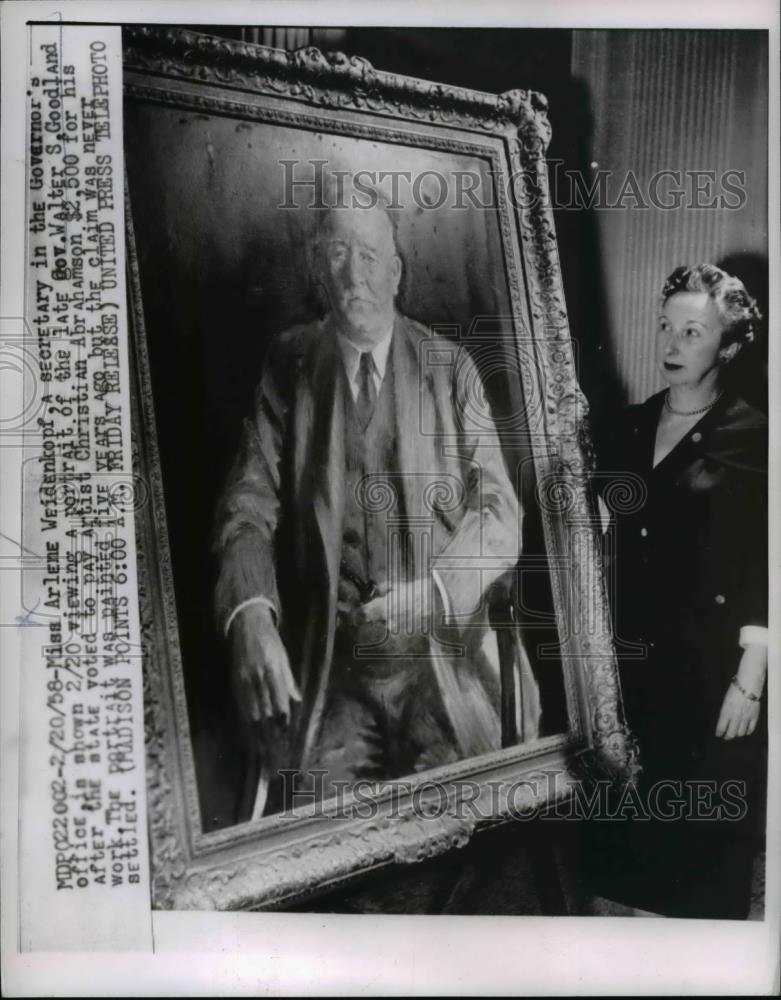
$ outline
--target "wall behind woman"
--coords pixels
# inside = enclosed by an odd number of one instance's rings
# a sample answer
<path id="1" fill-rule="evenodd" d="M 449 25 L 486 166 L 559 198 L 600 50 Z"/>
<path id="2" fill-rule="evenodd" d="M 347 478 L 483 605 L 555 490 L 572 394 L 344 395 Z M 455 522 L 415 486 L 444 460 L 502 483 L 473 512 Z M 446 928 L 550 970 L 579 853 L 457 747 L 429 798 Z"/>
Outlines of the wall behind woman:
<path id="1" fill-rule="evenodd" d="M 572 76 L 581 83 L 584 109 L 580 162 L 586 164 L 586 187 L 596 184 L 597 200 L 591 209 L 593 249 L 599 262 L 599 302 L 590 304 L 582 289 L 573 291 L 573 331 L 579 329 L 582 351 L 604 348 L 613 380 L 625 402 L 640 402 L 661 386 L 653 361 L 654 329 L 663 279 L 679 263 L 717 262 L 742 278 L 766 314 L 767 284 L 767 35 L 756 31 L 577 31 L 573 31 Z M 753 378 L 753 394 L 763 395 L 760 379 Z M 570 192 L 558 190 L 559 205 Z"/>

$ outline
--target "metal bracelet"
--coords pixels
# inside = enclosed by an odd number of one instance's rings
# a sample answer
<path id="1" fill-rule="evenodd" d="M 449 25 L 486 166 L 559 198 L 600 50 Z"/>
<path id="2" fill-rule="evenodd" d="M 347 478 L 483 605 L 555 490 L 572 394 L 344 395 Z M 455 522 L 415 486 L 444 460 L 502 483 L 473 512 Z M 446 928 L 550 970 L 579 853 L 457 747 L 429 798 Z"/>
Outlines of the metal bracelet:
<path id="1" fill-rule="evenodd" d="M 745 696 L 749 700 L 755 702 L 760 702 L 761 697 L 744 689 L 738 680 L 737 675 L 735 675 L 732 679 L 731 683 L 738 689 L 741 694 Z"/>

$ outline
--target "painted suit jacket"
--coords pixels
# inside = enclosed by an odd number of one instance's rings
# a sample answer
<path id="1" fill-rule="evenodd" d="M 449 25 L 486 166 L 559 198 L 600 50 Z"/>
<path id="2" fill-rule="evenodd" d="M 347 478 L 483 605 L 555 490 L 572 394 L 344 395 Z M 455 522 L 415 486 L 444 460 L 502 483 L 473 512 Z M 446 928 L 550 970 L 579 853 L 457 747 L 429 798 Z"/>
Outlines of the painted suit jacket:
<path id="1" fill-rule="evenodd" d="M 279 766 L 302 767 L 317 737 L 326 695 L 334 645 L 344 504 L 344 367 L 329 318 L 287 330 L 272 342 L 257 391 L 253 416 L 245 422 L 241 446 L 217 509 L 215 548 L 219 566 L 216 599 L 218 621 L 223 629 L 234 609 L 248 599 L 263 595 L 272 605 L 302 696 L 285 734 L 286 747 L 279 752 Z M 519 556 L 521 513 L 477 371 L 466 350 L 397 313 L 389 358 L 393 370 L 400 489 L 410 530 L 428 533 L 432 563 L 446 591 L 452 614 L 465 623 L 480 621 L 484 593 L 498 577 L 516 565 Z M 470 656 L 455 656 L 434 637 L 429 640 L 432 668 L 463 757 L 500 748 L 498 678 L 477 672 Z M 469 647 L 469 629 L 456 629 Z"/>

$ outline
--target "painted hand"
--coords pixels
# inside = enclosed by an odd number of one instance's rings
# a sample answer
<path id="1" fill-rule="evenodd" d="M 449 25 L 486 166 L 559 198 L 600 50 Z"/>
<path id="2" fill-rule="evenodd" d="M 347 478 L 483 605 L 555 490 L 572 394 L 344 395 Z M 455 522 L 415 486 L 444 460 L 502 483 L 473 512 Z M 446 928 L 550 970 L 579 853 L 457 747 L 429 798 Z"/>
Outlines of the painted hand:
<path id="1" fill-rule="evenodd" d="M 418 635 L 428 631 L 432 615 L 432 603 L 431 580 L 419 579 L 402 583 L 392 588 L 387 584 L 378 587 L 379 593 L 375 598 L 362 606 L 357 613 L 360 620 L 368 624 L 372 623 L 385 626 L 391 635 Z"/>
<path id="2" fill-rule="evenodd" d="M 301 696 L 291 670 L 287 654 L 276 627 L 271 610 L 263 604 L 254 604 L 242 609 L 231 625 L 234 679 L 240 710 L 251 723 L 273 718 L 286 724 L 292 708 L 291 702 L 300 702 Z"/>
<path id="3" fill-rule="evenodd" d="M 353 614 L 354 625 L 363 642 L 380 647 L 391 656 L 427 655 L 429 648 L 429 636 L 432 613 L 431 602 L 430 581 L 416 580 L 403 583 L 393 589 L 387 584 L 378 586 L 378 595 L 358 608 Z"/>

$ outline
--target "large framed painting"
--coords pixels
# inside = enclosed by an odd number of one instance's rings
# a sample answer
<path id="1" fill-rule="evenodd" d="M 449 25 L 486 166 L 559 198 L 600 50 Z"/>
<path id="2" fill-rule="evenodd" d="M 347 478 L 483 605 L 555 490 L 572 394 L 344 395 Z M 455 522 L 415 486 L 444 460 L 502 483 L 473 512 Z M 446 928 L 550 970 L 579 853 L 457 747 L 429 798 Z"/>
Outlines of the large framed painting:
<path id="1" fill-rule="evenodd" d="M 521 89 L 496 96 L 383 73 L 363 60 L 308 49 L 286 52 L 180 30 L 126 28 L 124 129 L 136 462 L 149 490 L 136 522 L 144 641 L 148 780 L 155 907 L 245 909 L 287 906 L 373 868 L 431 857 L 510 817 L 549 810 L 595 770 L 624 778 L 633 772 L 633 744 L 624 724 L 600 565 L 598 520 L 592 503 L 586 407 L 576 381 L 544 158 L 550 132 L 544 97 Z"/>

